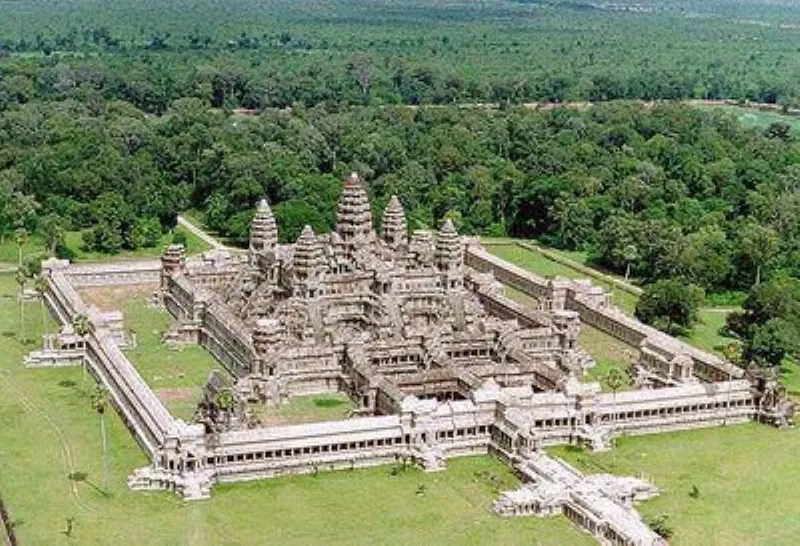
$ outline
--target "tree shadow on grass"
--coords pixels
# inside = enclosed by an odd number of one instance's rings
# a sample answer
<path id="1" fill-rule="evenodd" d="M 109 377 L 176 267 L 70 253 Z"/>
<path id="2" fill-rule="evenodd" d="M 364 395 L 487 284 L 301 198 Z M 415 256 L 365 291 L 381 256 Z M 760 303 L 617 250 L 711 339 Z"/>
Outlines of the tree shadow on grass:
<path id="1" fill-rule="evenodd" d="M 68 480 L 78 483 L 84 483 L 88 485 L 93 489 L 100 494 L 105 497 L 109 497 L 111 496 L 109 492 L 101 488 L 97 485 L 88 479 L 88 473 L 79 471 L 78 471 L 68 474 Z"/>
<path id="2" fill-rule="evenodd" d="M 348 404 L 347 401 L 338 398 L 328 397 L 321 397 L 319 398 L 314 398 L 313 401 L 314 406 L 320 408 L 333 408 Z"/>

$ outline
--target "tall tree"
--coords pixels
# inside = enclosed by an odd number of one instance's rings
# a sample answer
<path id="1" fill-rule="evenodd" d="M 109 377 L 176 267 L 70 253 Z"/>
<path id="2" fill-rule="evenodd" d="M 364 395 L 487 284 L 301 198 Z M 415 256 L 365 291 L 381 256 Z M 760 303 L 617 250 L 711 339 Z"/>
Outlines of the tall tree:
<path id="1" fill-rule="evenodd" d="M 636 306 L 635 316 L 644 322 L 674 335 L 683 334 L 690 330 L 696 321 L 699 307 L 704 298 L 704 291 L 696 285 L 688 284 L 678 279 L 669 279 L 656 282 L 646 287 Z"/>
<path id="2" fill-rule="evenodd" d="M 19 312 L 19 330 L 18 334 L 20 343 L 24 344 L 27 341 L 25 337 L 25 314 L 24 291 L 28 278 L 23 268 L 20 268 L 16 271 L 15 278 L 19 288 L 18 292 Z"/>
<path id="3" fill-rule="evenodd" d="M 46 278 L 41 273 L 35 277 L 35 288 L 39 296 L 41 309 L 42 327 L 42 334 L 47 335 L 47 318 L 46 295 L 48 287 Z"/>
<path id="4" fill-rule="evenodd" d="M 86 344 L 86 338 L 91 331 L 92 326 L 89 317 L 84 314 L 77 314 L 73 317 L 72 326 L 74 333 Z M 86 373 L 86 360 L 88 357 L 88 353 L 84 355 L 82 362 L 82 375 L 85 380 Z"/>
<path id="5" fill-rule="evenodd" d="M 92 408 L 99 416 L 102 444 L 104 474 L 103 479 L 103 490 L 108 493 L 109 464 L 108 459 L 108 447 L 105 418 L 106 409 L 108 402 L 107 390 L 102 385 L 97 385 L 92 394 L 91 401 Z"/>

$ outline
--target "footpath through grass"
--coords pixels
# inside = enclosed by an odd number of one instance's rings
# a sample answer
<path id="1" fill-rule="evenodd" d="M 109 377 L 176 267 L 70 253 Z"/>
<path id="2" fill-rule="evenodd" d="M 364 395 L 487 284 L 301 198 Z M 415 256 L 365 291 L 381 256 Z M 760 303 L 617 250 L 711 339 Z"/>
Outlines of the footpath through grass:
<path id="1" fill-rule="evenodd" d="M 172 494 L 132 492 L 126 488 L 126 479 L 133 469 L 147 464 L 145 456 L 115 413 L 108 412 L 110 477 L 107 496 L 103 494 L 102 456 L 99 418 L 90 407 L 91 379 L 82 377 L 80 368 L 27 370 L 21 359 L 36 344 L 21 345 L 15 334 L 18 324 L 13 274 L 0 274 L 0 486 L 22 545 L 136 545 L 192 546 L 250 544 L 315 545 L 406 544 L 478 545 L 497 544 L 586 545 L 595 543 L 562 518 L 541 520 L 536 518 L 501 519 L 489 511 L 497 490 L 515 486 L 516 480 L 505 465 L 490 457 L 473 457 L 450 461 L 444 473 L 427 474 L 413 469 L 393 475 L 388 467 L 305 476 L 216 487 L 211 500 L 186 504 Z M 42 322 L 38 303 L 26 305 L 26 328 L 30 337 L 39 337 Z M 67 517 L 74 521 L 70 538 L 65 535 Z"/>

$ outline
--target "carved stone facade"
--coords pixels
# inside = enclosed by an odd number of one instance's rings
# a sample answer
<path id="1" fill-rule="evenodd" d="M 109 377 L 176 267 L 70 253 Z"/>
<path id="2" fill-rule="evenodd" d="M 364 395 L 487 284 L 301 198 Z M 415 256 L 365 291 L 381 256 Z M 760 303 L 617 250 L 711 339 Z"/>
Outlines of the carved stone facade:
<path id="1" fill-rule="evenodd" d="M 77 314 L 87 314 L 93 327 L 80 344 L 68 346 L 106 386 L 114 404 L 152 462 L 132 474 L 129 484 L 133 489 L 170 489 L 189 499 L 206 498 L 217 483 L 392 463 L 410 457 L 430 471 L 443 469 L 449 457 L 492 452 L 516 466 L 530 482 L 521 492 L 504 495 L 494 508 L 504 515 L 564 513 L 603 540 L 625 545 L 662 544 L 640 521 L 629 504 L 649 491 L 643 484 L 580 476 L 564 465 L 541 457 L 542 446 L 570 443 L 608 450 L 613 436 L 651 433 L 756 420 L 782 426 L 790 423 L 794 409 L 772 379 L 747 376 L 743 370 L 636 321 L 613 306 L 610 296 L 588 282 L 540 278 L 491 255 L 475 240 L 459 237 L 449 220 L 436 231 L 414 231 L 409 238 L 401 202 L 393 196 L 384 212 L 380 236 L 374 231 L 366 188 L 357 174 L 345 180 L 334 233 L 316 234 L 307 226 L 294 244 L 279 245 L 276 222 L 266 202 L 259 203 L 246 253 L 216 250 L 188 259 L 180 246 L 167 248 L 161 263 L 144 262 L 121 265 L 77 266 L 59 261 L 44 262 L 47 303 L 62 325 L 70 325 Z M 75 287 L 140 282 L 160 283 L 160 300 L 177 320 L 169 339 L 201 344 L 223 364 L 231 376 L 210 378 L 194 424 L 172 417 L 119 348 L 114 325 L 82 301 Z M 581 382 L 584 370 L 594 362 L 577 344 L 581 323 L 588 323 L 640 350 L 638 366 L 648 388 L 629 392 L 601 393 L 598 384 Z M 331 391 L 346 392 L 359 407 L 356 418 L 310 424 L 254 427 L 244 411 L 247 404 L 278 405 L 297 395 Z M 518 289 L 538 303 L 532 308 L 504 297 L 501 283 Z"/>

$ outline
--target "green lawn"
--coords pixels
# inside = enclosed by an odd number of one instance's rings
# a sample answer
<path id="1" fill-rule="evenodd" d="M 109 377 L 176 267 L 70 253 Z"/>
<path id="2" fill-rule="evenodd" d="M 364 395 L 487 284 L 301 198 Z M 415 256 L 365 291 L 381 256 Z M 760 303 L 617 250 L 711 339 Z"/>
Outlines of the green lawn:
<path id="1" fill-rule="evenodd" d="M 520 304 L 534 308 L 538 307 L 538 301 L 533 297 L 509 285 L 503 285 L 503 295 L 512 300 Z"/>
<path id="2" fill-rule="evenodd" d="M 202 393 L 202 388 L 210 372 L 215 369 L 223 371 L 224 369 L 209 352 L 197 345 L 188 345 L 176 347 L 168 347 L 161 342 L 162 337 L 174 320 L 165 309 L 147 306 L 145 295 L 138 295 L 123 305 L 125 328 L 136 332 L 137 348 L 125 351 L 128 357 L 148 384 L 159 396 L 173 414 L 184 419 L 191 418 Z"/>
<path id="3" fill-rule="evenodd" d="M 782 114 L 778 112 L 764 111 L 754 108 L 739 107 L 732 105 L 716 105 L 712 106 L 701 106 L 701 109 L 722 111 L 734 115 L 744 127 L 761 130 L 766 129 L 771 123 L 785 123 L 790 126 L 792 132 L 795 136 L 800 135 L 800 119 L 795 116 Z"/>
<path id="4" fill-rule="evenodd" d="M 710 308 L 702 308 L 699 313 L 699 320 L 695 325 L 691 333 L 680 338 L 702 349 L 720 354 L 723 347 L 735 339 L 719 334 L 719 330 L 725 325 L 725 321 L 728 313 Z"/>
<path id="5" fill-rule="evenodd" d="M 352 410 L 356 409 L 356 405 L 345 393 L 327 393 L 292 397 L 279 407 L 266 407 L 262 405 L 253 405 L 252 409 L 264 425 L 281 424 L 293 424 L 345 419 L 349 417 Z"/>
<path id="6" fill-rule="evenodd" d="M 152 247 L 138 249 L 134 251 L 122 251 L 118 254 L 111 256 L 107 254 L 84 250 L 81 232 L 67 232 L 65 239 L 66 245 L 74 254 L 74 261 L 106 261 L 110 259 L 123 259 L 157 257 L 161 256 L 163 249 L 173 241 L 173 233 L 183 233 L 186 237 L 187 254 L 196 254 L 210 249 L 211 247 L 201 239 L 181 226 L 177 226 L 172 232 L 167 232 L 163 234 L 159 243 Z"/>
<path id="7" fill-rule="evenodd" d="M 563 545 L 595 543 L 562 518 L 541 520 L 535 518 L 501 519 L 489 512 L 497 491 L 487 475 L 493 475 L 508 488 L 516 483 L 507 467 L 491 457 L 474 457 L 450 461 L 447 472 L 428 474 L 413 469 L 395 476 L 385 467 L 216 487 L 211 500 L 186 504 L 170 493 L 133 493 L 126 488 L 126 479 L 132 470 L 148 462 L 115 413 L 108 414 L 110 466 L 109 497 L 95 490 L 102 487 L 102 459 L 98 417 L 90 408 L 91 379 L 83 379 L 80 368 L 26 370 L 21 357 L 35 345 L 21 346 L 16 337 L 18 323 L 13 276 L 0 274 L 0 455 L 0 488 L 23 545 L 136 545 L 195 546 L 227 544 L 345 545 L 368 544 L 526 544 Z M 205 375 L 174 360 L 168 369 L 184 369 L 183 378 L 170 372 L 168 385 L 185 385 Z M 26 307 L 28 336 L 35 337 L 42 332 L 38 303 Z M 147 358 L 150 342 L 140 337 L 142 364 L 154 374 L 165 367 Z M 166 323 L 144 311 L 132 314 L 133 321 L 152 320 L 151 330 L 160 330 Z M 75 518 L 72 538 L 65 537 L 66 518 Z M 86 481 L 71 482 L 69 473 L 86 473 Z M 147 328 L 139 330 L 139 336 L 146 336 Z"/>
<path id="8" fill-rule="evenodd" d="M 597 364 L 586 372 L 585 381 L 598 381 L 605 392 L 610 390 L 606 382 L 606 378 L 611 368 L 616 367 L 627 371 L 638 357 L 638 350 L 622 342 L 610 335 L 584 323 L 581 328 L 579 340 L 580 346 L 595 358 Z"/>
<path id="9" fill-rule="evenodd" d="M 755 423 L 722 428 L 682 432 L 634 438 L 622 438 L 611 452 L 590 454 L 571 448 L 555 448 L 550 452 L 567 460 L 588 473 L 608 472 L 624 475 L 645 476 L 664 491 L 661 496 L 640 505 L 639 509 L 646 515 L 668 514 L 675 531 L 671 544 L 691 546 L 700 544 L 786 546 L 797 544 L 800 533 L 800 468 L 796 455 L 800 449 L 800 430 L 783 431 Z M 689 496 L 692 486 L 696 486 L 701 494 L 696 499 Z"/>
<path id="10" fill-rule="evenodd" d="M 73 253 L 74 261 L 106 261 L 114 259 L 157 257 L 161 255 L 164 247 L 171 243 L 173 239 L 173 232 L 168 232 L 163 234 L 158 244 L 153 247 L 139 249 L 135 251 L 123 251 L 115 255 L 86 251 L 83 247 L 82 234 L 78 231 L 70 231 L 65 234 L 65 245 Z M 0 244 L 0 263 L 16 264 L 18 260 L 18 247 L 13 237 L 6 237 Z M 186 235 L 187 247 L 188 254 L 196 254 L 210 249 L 209 245 L 188 230 L 179 226 L 174 229 L 174 233 L 182 233 Z M 23 256 L 45 252 L 45 247 L 43 239 L 39 235 L 35 234 L 30 236 L 23 247 Z"/>
<path id="11" fill-rule="evenodd" d="M 493 244 L 489 240 L 485 247 L 489 252 L 509 262 L 524 268 L 536 274 L 546 277 L 560 276 L 572 279 L 584 279 L 589 276 L 583 272 L 553 260 L 538 252 L 513 244 Z M 596 278 L 591 278 L 593 283 L 602 287 L 613 294 L 613 301 L 623 310 L 629 313 L 634 313 L 637 297 L 610 284 Z"/>

